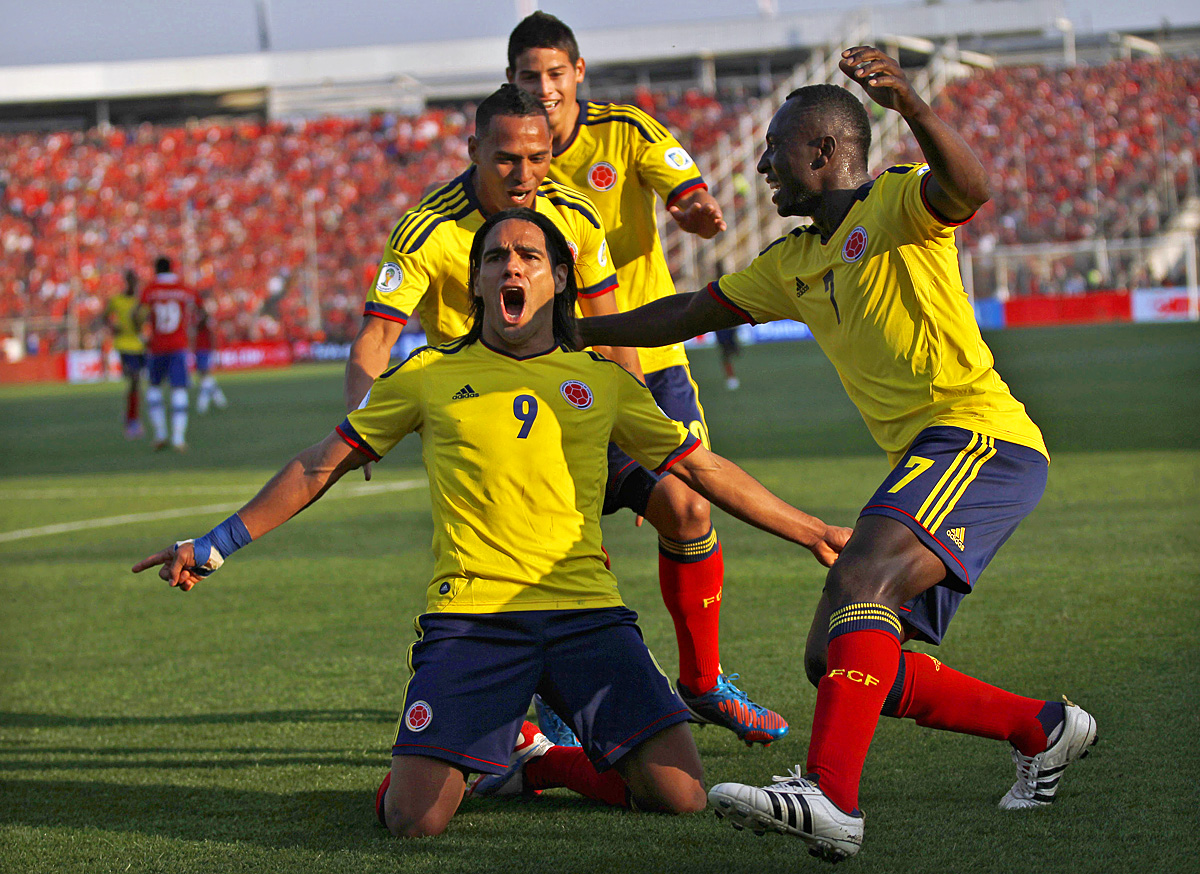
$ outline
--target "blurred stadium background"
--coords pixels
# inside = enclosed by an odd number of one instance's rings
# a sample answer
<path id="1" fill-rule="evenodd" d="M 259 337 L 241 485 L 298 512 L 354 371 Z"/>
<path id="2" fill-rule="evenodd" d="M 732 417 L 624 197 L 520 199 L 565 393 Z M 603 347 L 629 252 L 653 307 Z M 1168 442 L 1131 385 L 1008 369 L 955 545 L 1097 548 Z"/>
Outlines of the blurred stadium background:
<path id="1" fill-rule="evenodd" d="M 130 267 L 147 276 L 156 254 L 173 254 L 217 311 L 225 369 L 345 357 L 386 232 L 432 181 L 449 179 L 465 166 L 474 102 L 501 82 L 507 31 L 489 38 L 302 51 L 272 51 L 265 17 L 256 54 L 0 67 L 0 381 L 102 379 L 116 374 L 100 313 Z M 1046 323 L 1197 319 L 1200 129 L 1200 10 L 1191 26 L 1161 24 L 1136 32 L 1080 29 L 1057 0 L 897 4 L 849 11 L 779 14 L 768 1 L 741 17 L 579 31 L 588 67 L 586 98 L 633 102 L 667 122 L 693 154 L 726 212 L 731 230 L 706 246 L 664 221 L 664 244 L 680 290 L 696 289 L 724 267 L 735 270 L 785 230 L 754 170 L 766 122 L 784 94 L 801 82 L 840 81 L 835 54 L 844 46 L 872 41 L 897 54 L 926 97 L 965 135 L 993 174 L 995 197 L 960 234 L 964 281 L 984 328 Z M 919 155 L 897 116 L 875 110 L 874 170 Z M 512 19 L 537 4 L 517 1 Z"/>

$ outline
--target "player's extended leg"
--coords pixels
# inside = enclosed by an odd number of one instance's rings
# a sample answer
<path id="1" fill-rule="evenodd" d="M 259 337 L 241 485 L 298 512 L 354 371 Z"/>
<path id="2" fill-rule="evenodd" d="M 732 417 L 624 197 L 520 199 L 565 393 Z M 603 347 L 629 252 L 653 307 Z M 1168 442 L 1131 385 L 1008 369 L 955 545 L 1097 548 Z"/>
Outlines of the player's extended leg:
<path id="1" fill-rule="evenodd" d="M 171 447 L 178 451 L 186 451 L 186 431 L 188 423 L 188 410 L 189 402 L 186 358 L 182 353 L 171 356 L 170 373 L 171 393 L 170 397 L 171 411 Z"/>
<path id="2" fill-rule="evenodd" d="M 839 559 L 827 576 L 825 591 L 830 609 L 826 672 L 819 682 L 806 773 L 814 776 L 825 794 L 847 814 L 857 809 L 859 781 L 865 757 L 885 699 L 898 670 L 903 632 L 899 617 L 900 606 L 940 582 L 946 575 L 945 566 L 905 525 L 883 516 L 862 516 Z"/>
<path id="3" fill-rule="evenodd" d="M 1053 802 L 1058 784 L 1057 776 L 1066 765 L 1084 756 L 1096 739 L 1095 719 L 1083 709 L 1067 704 L 1017 695 L 953 669 L 928 654 L 904 651 L 882 709 L 883 716 L 912 719 L 924 727 L 1010 742 L 1018 768 L 1018 782 L 1000 804 L 1008 809 L 1042 806 Z M 828 594 L 822 592 L 808 637 L 805 655 L 806 673 L 815 687 L 825 675 L 830 608 Z M 904 642 L 918 637 L 917 629 L 902 619 Z M 941 589 L 926 591 L 924 598 L 936 598 Z M 1047 753 L 1051 763 L 1033 762 Z"/>
<path id="4" fill-rule="evenodd" d="M 125 417 L 124 419 L 125 435 L 128 439 L 139 439 L 143 434 L 139 411 L 140 395 L 140 367 L 126 367 L 127 388 Z"/>
<path id="5" fill-rule="evenodd" d="M 196 409 L 198 413 L 202 415 L 207 413 L 212 399 L 212 390 L 214 383 L 210 374 L 201 370 L 198 374 L 199 386 L 196 401 Z"/>
<path id="6" fill-rule="evenodd" d="M 720 671 L 719 642 L 719 619 L 724 573 L 721 547 L 712 526 L 708 502 L 674 477 L 662 478 L 652 490 L 643 515 L 659 534 L 659 577 L 662 596 L 675 625 L 679 654 L 679 680 L 693 694 L 702 694 L 714 686 Z"/>
<path id="7" fill-rule="evenodd" d="M 662 478 L 650 493 L 643 515 L 659 533 L 659 575 L 661 594 L 674 623 L 679 656 L 679 693 L 699 720 L 728 728 L 747 743 L 769 743 L 785 735 L 789 726 L 781 716 L 754 703 L 722 673 L 719 642 L 719 623 L 724 574 L 722 548 L 712 526 L 709 503 L 678 480 L 669 476 Z"/>
<path id="8" fill-rule="evenodd" d="M 798 768 L 769 787 L 759 788 L 736 783 L 717 784 L 709 793 L 717 812 L 737 824 L 760 832 L 770 829 L 798 836 L 808 844 L 812 853 L 833 862 L 856 853 L 861 845 L 864 819 L 858 808 L 858 787 L 865 759 L 885 698 L 899 667 L 902 630 L 898 612 L 902 604 L 944 579 L 946 567 L 904 525 L 888 517 L 862 516 L 836 564 L 830 569 L 810 640 L 820 640 L 818 624 L 828 612 L 827 670 L 819 681 L 807 762 L 803 772 Z M 819 660 L 806 657 L 806 667 Z"/>
<path id="9" fill-rule="evenodd" d="M 390 832 L 397 837 L 418 837 L 442 834 L 457 810 L 465 790 L 465 776 L 458 767 L 447 762 L 423 756 L 398 755 L 393 757 L 389 781 L 383 801 L 384 821 Z"/>
<path id="10" fill-rule="evenodd" d="M 154 355 L 149 358 L 149 383 L 146 393 L 147 410 L 153 433 L 153 448 L 157 451 L 165 448 L 167 444 L 167 418 L 161 384 L 167 373 L 167 361 L 165 356 Z"/>
<path id="11" fill-rule="evenodd" d="M 217 409 L 225 409 L 228 405 L 228 401 L 221 388 L 216 381 L 214 374 L 210 373 L 207 376 L 211 389 L 212 402 Z"/>

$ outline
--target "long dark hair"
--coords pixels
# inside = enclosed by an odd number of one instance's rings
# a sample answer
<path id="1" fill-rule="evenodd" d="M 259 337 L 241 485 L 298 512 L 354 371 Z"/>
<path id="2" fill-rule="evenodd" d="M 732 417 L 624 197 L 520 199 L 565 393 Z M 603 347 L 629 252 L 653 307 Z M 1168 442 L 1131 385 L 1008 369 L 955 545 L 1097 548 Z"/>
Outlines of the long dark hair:
<path id="1" fill-rule="evenodd" d="M 472 297 L 470 317 L 472 326 L 464 338 L 470 344 L 481 338 L 485 305 L 482 297 L 474 293 L 487 236 L 494 227 L 506 220 L 517 219 L 536 225 L 542 231 L 553 272 L 561 265 L 567 266 L 566 288 L 553 298 L 553 334 L 555 343 L 574 350 L 575 318 L 575 305 L 577 294 L 577 284 L 574 262 L 575 258 L 565 237 L 550 218 L 525 206 L 500 211 L 488 217 L 474 235 L 469 257 L 469 292 Z"/>

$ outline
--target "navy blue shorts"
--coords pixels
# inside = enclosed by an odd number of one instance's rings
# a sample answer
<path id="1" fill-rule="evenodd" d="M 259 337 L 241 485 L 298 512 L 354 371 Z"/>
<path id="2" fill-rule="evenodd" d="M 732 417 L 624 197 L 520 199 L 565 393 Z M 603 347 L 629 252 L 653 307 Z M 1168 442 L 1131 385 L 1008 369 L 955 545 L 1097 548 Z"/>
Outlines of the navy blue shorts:
<path id="1" fill-rule="evenodd" d="M 149 355 L 148 359 L 149 381 L 152 386 L 159 386 L 166 376 L 171 386 L 178 388 L 187 388 L 189 383 L 188 378 L 187 353 L 181 352 Z"/>
<path id="2" fill-rule="evenodd" d="M 142 369 L 146 367 L 146 357 L 144 353 L 135 353 L 119 352 L 122 374 L 126 377 L 132 377 L 138 375 Z"/>
<path id="3" fill-rule="evenodd" d="M 202 375 L 210 373 L 212 361 L 212 350 L 196 350 L 194 354 L 195 370 Z"/>
<path id="4" fill-rule="evenodd" d="M 1046 488 L 1048 459 L 1035 449 L 955 427 L 939 426 L 923 430 L 859 515 L 883 515 L 904 523 L 942 560 L 948 570 L 945 580 L 903 606 L 901 618 L 920 632 L 920 638 L 938 644 L 963 597 L 971 591 L 980 574 L 1023 519 L 1034 509 Z"/>
<path id="5" fill-rule="evenodd" d="M 669 418 L 682 423 L 708 448 L 709 442 L 706 421 L 698 399 L 697 389 L 686 365 L 675 365 L 646 375 L 646 384 L 659 407 Z M 650 493 L 661 477 L 641 466 L 615 444 L 608 445 L 608 477 L 602 514 L 607 515 L 626 507 L 640 515 L 644 513 Z"/>
<path id="6" fill-rule="evenodd" d="M 571 725 L 596 768 L 602 772 L 639 744 L 672 725 L 689 720 L 689 712 L 643 642 L 633 610 L 618 608 L 510 612 L 491 614 L 427 613 L 417 618 L 418 639 L 409 650 L 410 679 L 407 684 L 392 755 L 421 755 L 444 760 L 474 772 L 504 773 L 535 691 Z"/>

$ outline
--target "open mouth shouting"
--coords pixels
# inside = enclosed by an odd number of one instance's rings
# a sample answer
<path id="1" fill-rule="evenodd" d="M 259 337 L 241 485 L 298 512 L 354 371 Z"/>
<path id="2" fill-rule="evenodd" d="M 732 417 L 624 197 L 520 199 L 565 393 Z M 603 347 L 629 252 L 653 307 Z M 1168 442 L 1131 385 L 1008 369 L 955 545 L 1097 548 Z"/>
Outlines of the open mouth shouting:
<path id="1" fill-rule="evenodd" d="M 526 291 L 520 284 L 509 283 L 502 286 L 500 295 L 505 323 L 514 325 L 519 323 L 525 311 L 526 299 Z"/>

